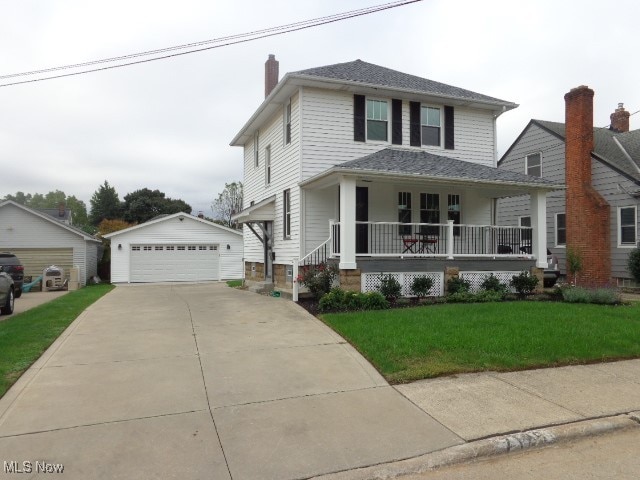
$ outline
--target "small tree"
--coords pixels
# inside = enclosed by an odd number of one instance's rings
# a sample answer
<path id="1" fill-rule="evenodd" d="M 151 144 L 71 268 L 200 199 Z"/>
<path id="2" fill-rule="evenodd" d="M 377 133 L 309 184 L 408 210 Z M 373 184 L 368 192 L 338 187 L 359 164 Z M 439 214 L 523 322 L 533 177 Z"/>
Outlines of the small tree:
<path id="1" fill-rule="evenodd" d="M 573 280 L 573 285 L 576 285 L 577 283 L 578 274 L 582 271 L 583 267 L 583 263 L 582 256 L 581 252 L 577 249 L 573 247 L 567 247 L 566 266 L 568 273 L 572 276 Z"/>
<path id="2" fill-rule="evenodd" d="M 231 217 L 242 210 L 243 206 L 243 183 L 238 181 L 239 182 L 226 183 L 223 191 L 219 194 L 217 199 L 211 205 L 213 211 L 216 217 L 220 220 L 222 225 L 233 228 L 238 228 L 237 222 L 231 220 Z"/>
<path id="3" fill-rule="evenodd" d="M 636 282 L 640 283 L 640 248 L 636 248 L 630 252 L 628 259 L 628 268 L 630 272 L 634 278 Z"/>

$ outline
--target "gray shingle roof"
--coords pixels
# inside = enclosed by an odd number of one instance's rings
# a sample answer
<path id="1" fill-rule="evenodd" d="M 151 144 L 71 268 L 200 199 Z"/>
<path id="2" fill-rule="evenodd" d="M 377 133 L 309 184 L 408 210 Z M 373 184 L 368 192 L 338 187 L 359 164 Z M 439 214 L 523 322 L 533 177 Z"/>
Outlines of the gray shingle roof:
<path id="1" fill-rule="evenodd" d="M 433 154 L 425 151 L 388 148 L 358 159 L 345 162 L 336 166 L 337 169 L 372 171 L 398 174 L 419 175 L 432 178 L 453 179 L 527 185 L 555 186 L 555 184 L 547 179 L 504 170 Z"/>
<path id="2" fill-rule="evenodd" d="M 354 61 L 313 68 L 291 73 L 298 76 L 312 76 L 387 87 L 421 92 L 434 95 L 474 101 L 502 104 L 515 108 L 517 104 L 460 88 L 448 85 L 362 61 L 358 59 Z"/>
<path id="3" fill-rule="evenodd" d="M 623 133 L 619 133 L 606 128 L 594 128 L 594 148 L 593 153 L 619 171 L 640 182 L 640 139 L 640 129 Z M 554 133 L 563 140 L 566 140 L 565 131 L 565 124 L 563 123 L 538 120 L 532 120 L 533 123 L 537 124 Z M 625 153 L 615 141 L 614 138 L 618 140 L 632 160 L 629 160 Z"/>

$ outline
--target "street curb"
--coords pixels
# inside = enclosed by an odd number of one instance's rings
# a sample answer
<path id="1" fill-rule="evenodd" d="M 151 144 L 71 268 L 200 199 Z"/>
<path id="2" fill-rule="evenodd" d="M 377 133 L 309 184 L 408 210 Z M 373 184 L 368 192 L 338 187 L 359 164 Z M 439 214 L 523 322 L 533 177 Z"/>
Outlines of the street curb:
<path id="1" fill-rule="evenodd" d="M 640 428 L 640 411 L 621 415 L 594 419 L 529 431 L 497 436 L 450 447 L 446 449 L 405 460 L 313 477 L 314 480 L 386 480 L 412 474 L 419 474 L 439 468 L 494 456 L 567 442 L 582 438 L 599 435 L 632 428 Z"/>

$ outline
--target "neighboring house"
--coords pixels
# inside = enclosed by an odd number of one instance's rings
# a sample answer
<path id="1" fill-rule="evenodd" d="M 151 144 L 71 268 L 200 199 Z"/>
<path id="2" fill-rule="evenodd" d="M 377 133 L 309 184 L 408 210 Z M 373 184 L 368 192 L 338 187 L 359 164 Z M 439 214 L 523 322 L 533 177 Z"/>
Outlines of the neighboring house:
<path id="1" fill-rule="evenodd" d="M 56 265 L 64 268 L 67 278 L 72 267 L 78 267 L 79 283 L 84 286 L 89 278 L 97 274 L 97 263 L 102 254 L 103 250 L 101 241 L 83 231 L 56 219 L 50 215 L 30 208 L 11 201 L 5 201 L 0 204 L 0 251 L 6 251 L 16 254 L 21 261 L 25 269 L 24 274 L 33 278 L 42 275 L 43 269 L 51 265 Z"/>
<path id="2" fill-rule="evenodd" d="M 547 201 L 547 246 L 558 257 L 562 274 L 566 275 L 566 251 L 572 247 L 582 258 L 583 268 L 581 281 L 585 283 L 606 284 L 613 280 L 619 285 L 632 285 L 632 277 L 627 268 L 628 253 L 638 244 L 638 212 L 640 204 L 640 130 L 629 131 L 629 114 L 621 103 L 611 116 L 611 125 L 607 128 L 593 128 L 593 91 L 585 87 L 579 87 L 566 94 L 566 123 L 560 123 L 532 119 L 498 163 L 500 170 L 525 173 L 548 179 L 555 183 L 566 184 L 566 191 L 551 192 Z M 525 195 L 499 201 L 498 222 L 507 225 L 528 225 L 530 221 L 529 198 Z"/>
<path id="3" fill-rule="evenodd" d="M 243 247 L 242 232 L 225 227 L 201 218 L 184 213 L 178 213 L 157 217 L 147 222 L 103 236 L 111 241 L 111 279 L 112 283 L 125 282 L 204 281 L 227 279 L 241 279 L 243 274 Z"/>
<path id="4" fill-rule="evenodd" d="M 58 208 L 37 209 L 39 211 L 48 215 L 54 218 L 58 221 L 67 225 L 73 225 L 72 217 L 72 213 L 71 209 L 66 208 L 64 203 L 60 203 Z"/>
<path id="5" fill-rule="evenodd" d="M 381 271 L 397 276 L 407 294 L 409 283 L 418 273 L 434 278 L 433 294 L 443 293 L 446 275 L 463 275 L 477 283 L 491 271 L 505 279 L 525 269 L 546 268 L 546 193 L 563 187 L 536 176 L 496 169 L 496 118 L 504 112 L 516 108 L 516 104 L 368 63 L 361 60 L 289 73 L 278 82 L 278 63 L 271 54 L 265 65 L 265 100 L 230 143 L 244 148 L 244 210 L 233 217 L 245 225 L 245 278 L 249 281 L 273 282 L 278 288 L 294 288 L 297 267 L 335 260 L 340 268 L 340 284 L 345 288 L 365 291 L 377 288 Z M 530 193 L 535 218 L 531 227 L 498 227 L 495 222 L 495 202 L 499 198 Z"/>

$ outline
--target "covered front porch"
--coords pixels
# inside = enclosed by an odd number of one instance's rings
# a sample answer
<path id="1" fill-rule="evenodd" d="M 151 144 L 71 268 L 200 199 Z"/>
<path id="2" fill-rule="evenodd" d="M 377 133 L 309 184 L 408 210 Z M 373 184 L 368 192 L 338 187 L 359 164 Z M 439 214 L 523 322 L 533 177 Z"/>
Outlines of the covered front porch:
<path id="1" fill-rule="evenodd" d="M 431 258 L 525 259 L 534 260 L 537 268 L 547 268 L 546 194 L 561 187 L 541 178 L 434 155 L 419 151 L 404 151 L 387 149 L 363 158 L 341 164 L 301 184 L 304 201 L 302 224 L 303 263 L 317 263 L 320 257 L 337 259 L 341 270 L 357 269 L 360 258 L 390 257 L 398 259 Z M 526 194 L 530 197 L 529 215 L 519 218 L 519 225 L 496 225 L 496 205 L 499 198 Z"/>

